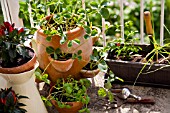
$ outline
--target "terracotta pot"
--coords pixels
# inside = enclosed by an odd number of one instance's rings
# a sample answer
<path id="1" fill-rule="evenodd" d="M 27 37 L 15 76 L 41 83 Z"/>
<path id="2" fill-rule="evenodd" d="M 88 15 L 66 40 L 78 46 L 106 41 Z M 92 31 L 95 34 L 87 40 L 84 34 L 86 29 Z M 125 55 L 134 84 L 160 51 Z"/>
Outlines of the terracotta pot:
<path id="1" fill-rule="evenodd" d="M 70 108 L 62 108 L 58 107 L 58 105 L 56 101 L 55 100 L 51 100 L 52 104 L 55 106 L 59 113 L 78 113 L 78 112 L 83 106 L 84 105 L 80 102 L 68 102 L 66 103 L 72 107 Z"/>
<path id="2" fill-rule="evenodd" d="M 92 70 L 88 70 L 82 69 L 80 72 L 80 76 L 83 78 L 92 78 L 96 76 L 100 71 L 99 69 Z"/>
<path id="3" fill-rule="evenodd" d="M 66 43 L 62 45 L 60 43 L 60 36 L 58 35 L 53 36 L 51 41 L 49 42 L 46 41 L 46 39 L 47 35 L 44 34 L 42 29 L 39 29 L 36 33 L 35 38 L 36 36 L 36 45 L 34 45 L 34 47 L 37 51 L 37 57 L 40 64 L 40 68 L 45 69 L 46 67 L 50 62 L 48 55 L 46 52 L 46 47 L 51 46 L 56 49 L 56 48 L 60 47 L 61 50 L 66 53 L 77 53 L 80 49 L 82 52 L 81 57 L 82 55 L 82 60 L 80 61 L 77 59 L 74 60 L 72 65 L 70 69 L 67 71 L 63 72 L 56 70 L 54 62 L 53 65 L 49 65 L 49 66 L 46 71 L 49 75 L 49 79 L 50 78 L 52 82 L 54 82 L 59 78 L 65 78 L 69 76 L 69 75 L 73 75 L 74 78 L 79 79 L 80 77 L 78 74 L 83 67 L 88 63 L 90 59 L 90 55 L 92 54 L 92 47 L 93 43 L 92 38 L 86 39 L 84 39 L 85 32 L 84 28 L 80 27 L 78 27 L 74 29 L 69 31 L 66 33 L 67 35 L 68 40 L 72 40 L 76 38 L 80 40 L 81 43 L 79 44 L 75 43 L 74 42 L 72 47 L 68 48 Z M 66 65 L 65 67 L 67 67 Z"/>
<path id="4" fill-rule="evenodd" d="M 0 67 L 0 73 L 9 74 L 16 74 L 31 70 L 32 69 L 34 68 L 34 64 L 36 63 L 36 55 L 35 55 L 33 50 L 31 48 L 27 47 L 27 49 L 29 49 L 33 54 L 32 59 L 30 60 L 26 63 L 22 65 L 16 67 L 10 68 L 4 68 Z"/>

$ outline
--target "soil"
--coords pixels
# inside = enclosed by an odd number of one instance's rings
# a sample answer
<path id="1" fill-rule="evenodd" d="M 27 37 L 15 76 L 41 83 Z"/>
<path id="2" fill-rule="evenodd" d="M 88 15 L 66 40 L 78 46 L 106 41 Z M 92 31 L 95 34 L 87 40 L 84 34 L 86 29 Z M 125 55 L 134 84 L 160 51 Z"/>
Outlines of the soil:
<path id="1" fill-rule="evenodd" d="M 25 58 L 17 53 L 17 57 L 14 59 L 15 60 L 11 62 L 10 60 L 8 63 L 4 63 L 1 58 L 0 61 L 0 67 L 6 68 L 10 68 L 19 66 L 24 64 L 31 60 L 31 59 L 34 55 L 34 53 L 32 49 L 26 48 L 26 51 L 28 55 L 27 54 Z"/>
<path id="2" fill-rule="evenodd" d="M 126 103 L 121 105 L 120 107 L 116 108 L 113 107 L 113 103 L 109 105 L 107 99 L 102 99 L 97 95 L 97 91 L 99 87 L 103 87 L 104 82 L 104 78 L 103 73 L 99 73 L 97 76 L 91 79 L 92 85 L 90 89 L 89 87 L 88 93 L 91 99 L 89 104 L 88 107 L 89 108 L 91 113 L 170 113 L 170 89 L 160 88 L 153 87 L 139 86 L 123 85 L 115 84 L 115 87 L 126 87 L 130 89 L 132 93 L 142 97 L 145 96 L 150 96 L 154 98 L 155 102 L 155 104 L 154 105 L 148 104 L 140 104 L 138 103 L 134 104 L 130 104 Z M 48 95 L 48 88 L 50 87 L 45 85 L 41 91 L 39 92 L 43 95 Z M 52 106 L 53 107 L 47 107 L 48 112 L 51 113 L 58 113 L 56 109 Z"/>

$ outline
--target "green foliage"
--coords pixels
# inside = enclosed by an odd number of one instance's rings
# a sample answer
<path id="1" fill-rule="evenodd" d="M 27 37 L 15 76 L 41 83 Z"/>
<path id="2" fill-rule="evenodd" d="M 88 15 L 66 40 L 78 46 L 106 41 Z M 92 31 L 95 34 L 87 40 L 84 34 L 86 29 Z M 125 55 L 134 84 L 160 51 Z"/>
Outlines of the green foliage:
<path id="1" fill-rule="evenodd" d="M 133 36 L 135 35 L 136 31 L 132 31 L 134 30 L 130 27 L 133 27 L 133 25 L 132 21 L 129 21 L 125 23 L 125 30 L 126 28 L 125 32 L 124 39 L 118 37 L 118 38 L 113 40 L 109 42 L 108 41 L 107 48 L 109 48 L 110 51 L 113 51 L 115 56 L 113 57 L 116 57 L 118 59 L 124 59 L 128 60 L 132 58 L 132 55 L 138 54 L 138 51 L 142 49 L 138 46 L 136 46 L 133 44 L 139 40 L 139 38 L 134 38 Z M 116 31 L 120 32 L 119 28 L 121 27 L 118 25 L 116 25 L 116 29 L 117 27 Z"/>
<path id="2" fill-rule="evenodd" d="M 40 68 L 37 68 L 34 73 L 36 77 L 38 80 L 43 81 L 48 84 L 50 84 L 50 80 L 48 78 L 48 74 L 44 74 L 45 70 L 43 73 Z"/>
<path id="3" fill-rule="evenodd" d="M 53 60 L 61 60 L 59 61 L 63 60 L 67 60 L 71 58 L 74 59 L 78 58 L 76 59 L 81 60 L 82 58 L 81 53 L 83 52 L 80 50 L 79 49 L 77 53 L 70 54 L 72 53 L 66 53 L 64 52 L 59 48 L 54 49 L 53 47 L 49 46 L 47 47 L 46 48 L 46 52 L 53 58 L 55 59 Z"/>
<path id="4" fill-rule="evenodd" d="M 93 52 L 91 56 L 90 54 L 90 62 L 83 68 L 89 70 L 93 70 L 98 68 L 101 70 L 99 71 L 106 72 L 107 70 L 107 65 L 104 59 L 104 58 L 107 54 L 107 50 L 103 49 L 104 48 L 100 48 L 96 47 L 98 48 L 93 48 Z"/>
<path id="5" fill-rule="evenodd" d="M 25 113 L 28 112 L 24 109 L 20 107 L 27 106 L 24 104 L 19 102 L 20 99 L 28 99 L 28 97 L 16 94 L 14 90 L 13 91 L 11 86 L 10 88 L 2 89 L 0 91 L 0 112 L 3 113 Z"/>
<path id="6" fill-rule="evenodd" d="M 48 99 L 49 101 L 54 99 L 59 104 L 57 105 L 61 108 L 70 108 L 71 106 L 66 103 L 69 102 L 82 102 L 86 107 L 80 110 L 79 112 L 89 112 L 88 108 L 87 107 L 88 102 L 89 104 L 90 98 L 87 94 L 87 88 L 90 87 L 91 83 L 88 79 L 80 79 L 79 81 L 74 79 L 70 76 L 66 79 L 62 78 L 57 80 L 55 85 L 53 86 L 51 91 L 48 97 L 47 98 L 47 99 L 43 97 L 46 103 L 48 103 Z"/>
<path id="7" fill-rule="evenodd" d="M 87 34 L 90 34 L 91 28 L 90 29 L 91 22 L 89 17 L 94 14 L 98 14 L 102 16 L 100 17 L 108 18 L 109 16 L 109 11 L 107 8 L 107 2 L 109 1 L 105 0 L 101 1 L 100 5 L 97 5 L 97 2 L 93 1 L 90 2 L 91 6 L 85 9 L 82 8 L 82 1 L 80 0 L 55 0 L 43 1 L 31 0 L 33 1 L 24 2 L 20 2 L 20 11 L 19 16 L 24 19 L 26 20 L 30 20 L 27 18 L 30 16 L 28 10 L 27 11 L 26 8 L 28 9 L 29 5 L 31 6 L 31 14 L 35 26 L 40 25 L 43 30 L 47 30 L 49 32 L 44 32 L 44 33 L 49 35 L 53 35 L 57 34 L 61 36 L 65 36 L 63 31 L 67 31 L 73 29 L 78 26 L 81 26 L 85 28 L 87 32 Z M 43 18 L 50 14 L 50 15 L 54 15 L 47 20 Z M 87 25 L 85 25 L 85 22 L 87 22 Z M 74 5 L 76 7 L 71 7 Z M 65 40 L 62 41 L 65 42 Z"/>

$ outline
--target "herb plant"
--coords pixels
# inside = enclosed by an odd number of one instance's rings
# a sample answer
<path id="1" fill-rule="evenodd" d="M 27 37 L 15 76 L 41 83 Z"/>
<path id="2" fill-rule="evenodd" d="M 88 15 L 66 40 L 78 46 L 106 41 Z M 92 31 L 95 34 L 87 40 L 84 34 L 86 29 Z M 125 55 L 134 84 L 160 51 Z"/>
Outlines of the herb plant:
<path id="1" fill-rule="evenodd" d="M 137 46 L 133 44 L 139 40 L 138 38 L 134 38 L 134 36 L 137 31 L 133 31 L 132 26 L 133 28 L 133 24 L 132 21 L 129 21 L 125 23 L 125 39 L 119 38 L 117 38 L 112 41 L 108 42 L 107 47 L 108 49 L 109 47 L 109 50 L 114 52 L 114 56 L 113 57 L 117 59 L 127 60 L 131 60 L 133 55 L 138 54 L 139 50 L 140 50 L 142 49 L 138 46 Z M 119 25 L 115 25 L 117 29 L 116 30 L 116 31 L 120 31 L 119 28 L 120 26 Z"/>
<path id="2" fill-rule="evenodd" d="M 64 80 L 64 78 L 58 79 L 55 85 L 53 86 L 49 95 L 46 99 L 45 97 L 41 98 L 45 101 L 45 103 L 49 104 L 50 100 L 54 100 L 57 101 L 58 106 L 61 108 L 70 108 L 71 106 L 66 103 L 69 102 L 82 102 L 85 106 L 86 107 L 78 111 L 81 112 L 86 112 L 88 113 L 89 111 L 89 109 L 87 107 L 88 102 L 89 104 L 90 98 L 87 94 L 87 88 L 90 87 L 91 84 L 89 80 L 87 79 L 80 79 L 79 81 L 74 79 L 75 78 L 68 77 L 68 78 Z"/>

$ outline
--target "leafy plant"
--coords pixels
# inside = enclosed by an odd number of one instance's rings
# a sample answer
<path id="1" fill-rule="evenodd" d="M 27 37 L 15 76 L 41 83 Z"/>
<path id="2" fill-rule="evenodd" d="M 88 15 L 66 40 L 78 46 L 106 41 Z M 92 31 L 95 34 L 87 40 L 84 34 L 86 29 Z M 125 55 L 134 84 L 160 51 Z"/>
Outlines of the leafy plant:
<path id="1" fill-rule="evenodd" d="M 16 94 L 14 90 L 13 91 L 11 86 L 10 88 L 2 89 L 0 91 L 0 112 L 5 113 L 23 113 L 28 112 L 24 109 L 20 107 L 25 106 L 27 105 L 24 104 L 19 102 L 20 99 L 29 99 L 27 98 L 29 97 L 23 96 Z"/>
<path id="2" fill-rule="evenodd" d="M 83 66 L 84 69 L 93 70 L 98 68 L 99 69 L 101 70 L 99 71 L 106 72 L 107 70 L 107 66 L 105 61 L 104 58 L 107 54 L 107 50 L 104 48 L 100 48 L 96 47 L 98 48 L 93 48 L 93 52 L 91 56 L 90 57 L 90 61 L 84 68 Z"/>
<path id="3" fill-rule="evenodd" d="M 46 46 L 46 51 L 50 56 L 56 60 L 66 60 L 71 58 L 74 59 L 78 58 L 78 60 L 81 60 L 82 58 L 81 53 L 83 52 L 80 50 L 76 53 L 72 54 L 70 53 L 66 53 L 64 52 L 59 48 L 54 49 L 53 47 L 49 46 L 47 48 Z"/>
<path id="4" fill-rule="evenodd" d="M 109 101 L 109 103 L 115 102 L 114 101 L 114 96 L 112 92 L 111 91 L 112 87 L 112 83 L 116 80 L 118 80 L 122 82 L 124 82 L 124 80 L 120 78 L 115 76 L 111 70 L 109 69 L 107 73 L 105 73 L 105 80 L 104 87 L 99 88 L 98 93 L 99 97 L 104 98 L 106 98 L 107 97 Z"/>
<path id="5" fill-rule="evenodd" d="M 89 109 L 87 107 L 88 102 L 89 104 L 90 98 L 87 94 L 87 88 L 90 87 L 91 84 L 89 80 L 87 79 L 80 79 L 79 81 L 74 79 L 74 78 L 69 77 L 66 79 L 62 78 L 58 79 L 55 85 L 53 86 L 49 95 L 47 98 L 43 97 L 43 99 L 49 106 L 50 100 L 55 100 L 60 108 L 70 108 L 71 106 L 66 103 L 69 102 L 82 102 L 85 106 L 86 107 L 78 111 L 81 112 L 86 112 L 88 113 L 89 111 Z"/>
<path id="6" fill-rule="evenodd" d="M 130 60 L 131 59 L 133 55 L 138 54 L 139 50 L 140 50 L 142 49 L 138 46 L 136 46 L 133 44 L 139 40 L 139 38 L 134 38 L 134 36 L 137 31 L 133 31 L 131 28 L 133 25 L 132 21 L 129 21 L 125 23 L 125 28 L 126 30 L 125 35 L 125 39 L 123 39 L 119 37 L 115 39 L 112 41 L 108 42 L 107 47 L 110 51 L 114 51 L 115 55 L 113 57 L 117 59 L 128 60 Z M 115 30 L 119 32 L 120 31 L 119 28 L 121 26 L 117 25 L 116 24 L 117 29 Z"/>
<path id="7" fill-rule="evenodd" d="M 106 0 L 101 1 L 101 2 L 98 6 L 97 2 L 92 1 L 91 3 L 90 1 L 90 7 L 85 9 L 82 8 L 82 1 L 80 0 L 59 0 L 39 1 L 34 0 L 30 1 L 27 1 L 24 5 L 24 2 L 21 2 L 20 15 L 21 18 L 25 18 L 27 21 L 29 16 L 29 12 L 27 13 L 22 13 L 25 12 L 24 7 L 28 7 L 30 3 L 32 14 L 31 12 L 32 16 L 35 26 L 40 25 L 41 27 L 44 31 L 44 33 L 48 35 L 48 39 L 50 39 L 50 37 L 57 34 L 57 35 L 61 36 L 60 44 L 61 43 L 62 44 L 66 42 L 67 41 L 67 37 L 64 31 L 72 30 L 73 29 L 78 26 L 85 28 L 86 34 L 84 37 L 87 39 L 88 38 L 95 35 L 94 32 L 96 32 L 92 30 L 92 23 L 90 20 L 90 16 L 94 14 L 98 14 L 102 16 L 100 17 L 108 18 L 109 16 L 109 12 L 107 8 L 106 9 L 108 1 Z M 49 14 L 53 16 L 49 16 L 48 19 L 43 19 L 47 16 L 45 15 L 49 15 Z M 68 42 L 71 43 L 72 43 L 72 41 Z"/>
<path id="8" fill-rule="evenodd" d="M 14 24 L 15 23 L 11 24 L 8 22 L 4 22 L 4 25 L 1 25 L 0 28 L 0 66 L 5 67 L 12 67 L 17 66 L 13 64 L 16 64 L 14 63 L 19 61 L 17 60 L 27 59 L 25 58 L 30 58 L 30 56 L 29 56 L 27 51 L 28 51 L 25 47 L 24 43 L 28 38 L 29 40 L 28 34 L 24 28 L 16 28 L 15 29 Z M 22 64 L 17 64 L 20 65 Z"/>

